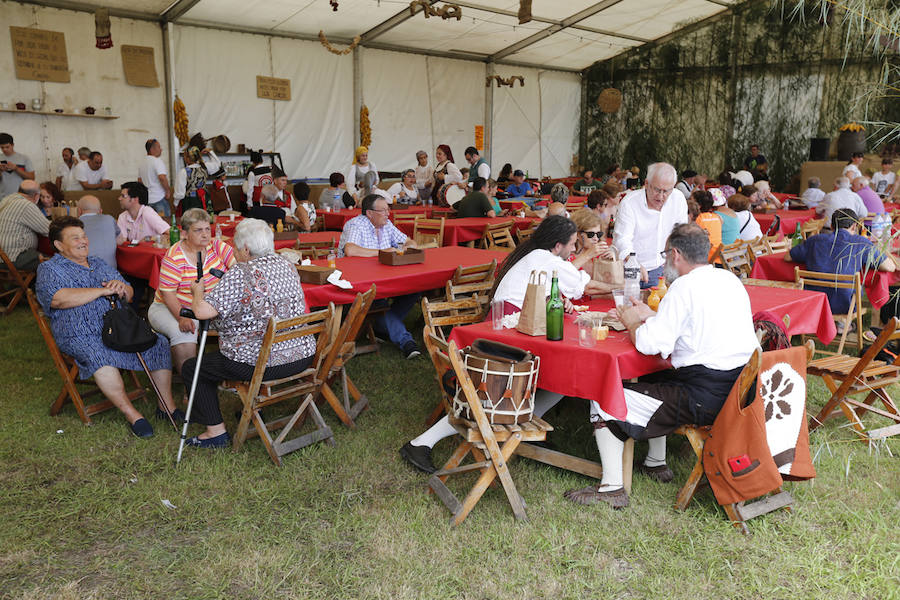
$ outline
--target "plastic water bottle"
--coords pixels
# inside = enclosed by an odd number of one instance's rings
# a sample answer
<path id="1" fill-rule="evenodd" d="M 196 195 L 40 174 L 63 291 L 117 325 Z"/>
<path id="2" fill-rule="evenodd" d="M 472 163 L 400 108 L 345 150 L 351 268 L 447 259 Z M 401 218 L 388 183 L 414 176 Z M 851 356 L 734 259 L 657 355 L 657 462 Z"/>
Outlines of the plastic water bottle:
<path id="1" fill-rule="evenodd" d="M 632 298 L 639 301 L 641 296 L 640 289 L 640 265 L 636 259 L 636 255 L 633 251 L 628 257 L 624 264 L 624 292 L 626 303 Z"/>

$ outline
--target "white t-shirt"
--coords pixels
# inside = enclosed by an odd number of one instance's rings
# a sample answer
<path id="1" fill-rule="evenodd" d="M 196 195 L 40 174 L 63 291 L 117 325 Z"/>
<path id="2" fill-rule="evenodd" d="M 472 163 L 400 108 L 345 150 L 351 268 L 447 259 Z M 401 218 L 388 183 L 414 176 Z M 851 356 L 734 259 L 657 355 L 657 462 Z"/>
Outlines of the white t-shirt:
<path id="1" fill-rule="evenodd" d="M 78 183 L 78 189 L 84 189 L 79 182 L 85 182 L 91 185 L 99 184 L 101 181 L 108 178 L 105 164 L 101 166 L 97 171 L 90 168 L 88 161 L 83 161 L 78 163 L 74 169 L 74 177 Z"/>
<path id="2" fill-rule="evenodd" d="M 406 197 L 410 199 L 413 202 L 417 201 L 418 197 L 418 193 L 417 188 L 408 189 L 404 187 L 402 182 L 396 182 L 387 189 L 387 193 L 395 202 L 401 195 L 401 193 L 405 193 Z"/>
<path id="3" fill-rule="evenodd" d="M 825 192 L 819 188 L 807 188 L 801 196 L 801 200 L 807 208 L 815 208 L 821 202 L 825 195 Z"/>
<path id="4" fill-rule="evenodd" d="M 168 176 L 166 165 L 160 158 L 151 155 L 147 155 L 144 162 L 138 167 L 138 176 L 148 189 L 148 196 L 149 204 L 153 204 L 162 201 L 165 197 L 165 190 L 159 180 L 160 175 Z"/>
<path id="5" fill-rule="evenodd" d="M 81 186 L 75 178 L 75 170 L 79 163 L 78 161 L 74 161 L 71 168 L 67 166 L 65 162 L 62 162 L 57 170 L 57 177 L 61 177 L 61 191 L 65 191 L 82 190 Z"/>
<path id="6" fill-rule="evenodd" d="M 665 243 L 675 225 L 688 222 L 687 204 L 684 196 L 678 189 L 673 189 L 660 211 L 653 210 L 648 207 L 645 190 L 641 189 L 629 193 L 619 204 L 616 218 L 614 234 L 614 244 L 620 257 L 625 260 L 631 252 L 635 252 L 639 264 L 649 271 L 663 264 L 664 260 L 660 254 L 665 248 Z"/>
<path id="7" fill-rule="evenodd" d="M 893 172 L 889 172 L 885 174 L 881 172 L 876 172 L 871 179 L 871 186 L 879 196 L 884 197 L 886 196 L 886 190 L 894 184 L 896 180 L 896 174 Z"/>
<path id="8" fill-rule="evenodd" d="M 560 292 L 569 299 L 578 299 L 583 295 L 585 286 L 592 279 L 589 274 L 574 267 L 572 263 L 544 249 L 535 249 L 517 262 L 503 277 L 495 292 L 494 299 L 508 302 L 520 308 L 523 304 L 531 270 L 542 271 L 546 273 L 546 297 L 550 294 L 553 270 L 558 271 L 558 281 Z"/>
<path id="9" fill-rule="evenodd" d="M 664 359 L 670 356 L 673 368 L 696 365 L 718 370 L 731 370 L 745 365 L 754 351 L 759 345 L 755 334 L 749 297 L 741 281 L 730 271 L 706 265 L 695 269 L 672 282 L 656 313 L 636 330 L 635 347 L 644 355 L 660 354 Z"/>
<path id="10" fill-rule="evenodd" d="M 762 236 L 761 228 L 758 222 L 750 211 L 746 210 L 744 211 L 736 211 L 735 213 L 739 221 L 739 239 L 745 241 L 754 240 Z"/>

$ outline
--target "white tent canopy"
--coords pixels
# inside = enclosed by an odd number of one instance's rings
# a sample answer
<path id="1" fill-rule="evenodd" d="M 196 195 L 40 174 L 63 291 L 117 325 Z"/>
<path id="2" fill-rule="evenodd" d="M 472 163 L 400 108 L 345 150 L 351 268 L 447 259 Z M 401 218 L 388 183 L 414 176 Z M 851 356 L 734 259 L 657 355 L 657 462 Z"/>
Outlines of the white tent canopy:
<path id="1" fill-rule="evenodd" d="M 462 19 L 426 18 L 419 7 L 413 15 L 406 0 L 339 0 L 336 12 L 327 0 L 171 0 L 64 2 L 60 0 L 0 1 L 0 8 L 9 24 L 65 31 L 73 77 L 71 85 L 15 80 L 11 62 L 0 65 L 0 80 L 23 98 L 43 95 L 50 106 L 57 97 L 103 106 L 111 103 L 121 120 L 91 126 L 105 129 L 97 141 L 84 141 L 85 123 L 54 123 L 38 149 L 17 140 L 17 149 L 45 157 L 46 175 L 52 174 L 62 146 L 89 145 L 103 150 L 112 176 L 118 181 L 131 178 L 143 151 L 139 138 L 158 137 L 165 140 L 169 126 L 164 117 L 176 93 L 185 102 L 193 132 L 228 135 L 232 143 L 281 152 L 290 177 L 326 177 L 331 171 L 347 171 L 358 136 L 359 107 L 368 106 L 373 135 L 369 156 L 380 170 L 397 171 L 414 166 L 414 152 L 425 149 L 432 158 L 436 144 L 448 144 L 463 167 L 463 148 L 475 144 L 475 126 L 484 126 L 486 153 L 496 174 L 506 161 L 534 175 L 566 176 L 577 150 L 582 97 L 580 72 L 590 65 L 726 9 L 734 0 L 533 0 L 532 21 L 519 25 L 519 2 L 498 0 L 459 1 Z M 102 6 L 110 10 L 114 43 L 155 46 L 158 73 L 170 89 L 134 88 L 123 83 L 118 53 L 93 49 L 90 11 Z M 254 80 L 258 74 L 291 80 L 290 101 L 258 99 Z M 360 36 L 360 45 L 352 54 L 337 56 L 324 49 L 318 39 L 320 29 L 339 50 Z M 525 87 L 485 87 L 485 76 L 525 76 Z M 12 125 L 0 114 L 0 130 L 20 130 L 20 120 Z M 448 3 L 431 1 L 427 3 L 439 9 Z M 8 41 L 0 37 L 0 54 Z M 89 62 L 86 77 L 81 58 Z M 104 99 L 92 98 L 102 88 Z M 105 83 L 95 88 L 94 78 Z"/>

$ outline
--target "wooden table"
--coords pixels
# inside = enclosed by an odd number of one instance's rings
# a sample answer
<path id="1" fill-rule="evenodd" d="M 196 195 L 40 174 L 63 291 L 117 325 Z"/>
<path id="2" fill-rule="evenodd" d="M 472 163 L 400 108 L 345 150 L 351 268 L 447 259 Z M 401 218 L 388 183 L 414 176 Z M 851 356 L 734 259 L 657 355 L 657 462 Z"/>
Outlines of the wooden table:
<path id="1" fill-rule="evenodd" d="M 470 266 L 489 263 L 496 258 L 499 264 L 509 253 L 500 251 L 493 251 L 464 247 L 444 247 L 425 250 L 425 263 L 389 267 L 380 263 L 376 257 L 344 257 L 336 260 L 336 268 L 342 271 L 342 278 L 350 282 L 353 288 L 345 290 L 328 283 L 322 285 L 302 284 L 307 305 L 313 307 L 324 306 L 331 302 L 338 304 L 350 304 L 358 293 L 367 291 L 372 284 L 376 284 L 376 298 L 387 298 L 442 288 L 452 276 L 458 266 Z M 315 260 L 313 264 L 327 266 L 327 260 Z"/>

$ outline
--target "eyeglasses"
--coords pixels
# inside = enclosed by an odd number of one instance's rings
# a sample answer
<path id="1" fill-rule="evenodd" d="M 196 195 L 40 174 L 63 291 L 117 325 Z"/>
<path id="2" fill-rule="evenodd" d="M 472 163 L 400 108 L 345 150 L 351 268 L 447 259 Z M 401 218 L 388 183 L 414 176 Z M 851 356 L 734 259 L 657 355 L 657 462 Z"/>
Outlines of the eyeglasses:
<path id="1" fill-rule="evenodd" d="M 586 237 L 591 238 L 595 238 L 595 237 L 599 239 L 602 238 L 603 234 L 602 232 L 588 231 L 582 231 L 582 232 Z"/>
<path id="2" fill-rule="evenodd" d="M 387 214 L 391 211 L 387 208 L 383 209 L 378 209 L 372 208 L 367 211 L 368 212 L 375 212 L 383 214 Z"/>
<path id="3" fill-rule="evenodd" d="M 656 195 L 662 195 L 667 197 L 672 192 L 674 188 L 658 188 L 649 183 L 647 189 L 651 192 Z"/>

